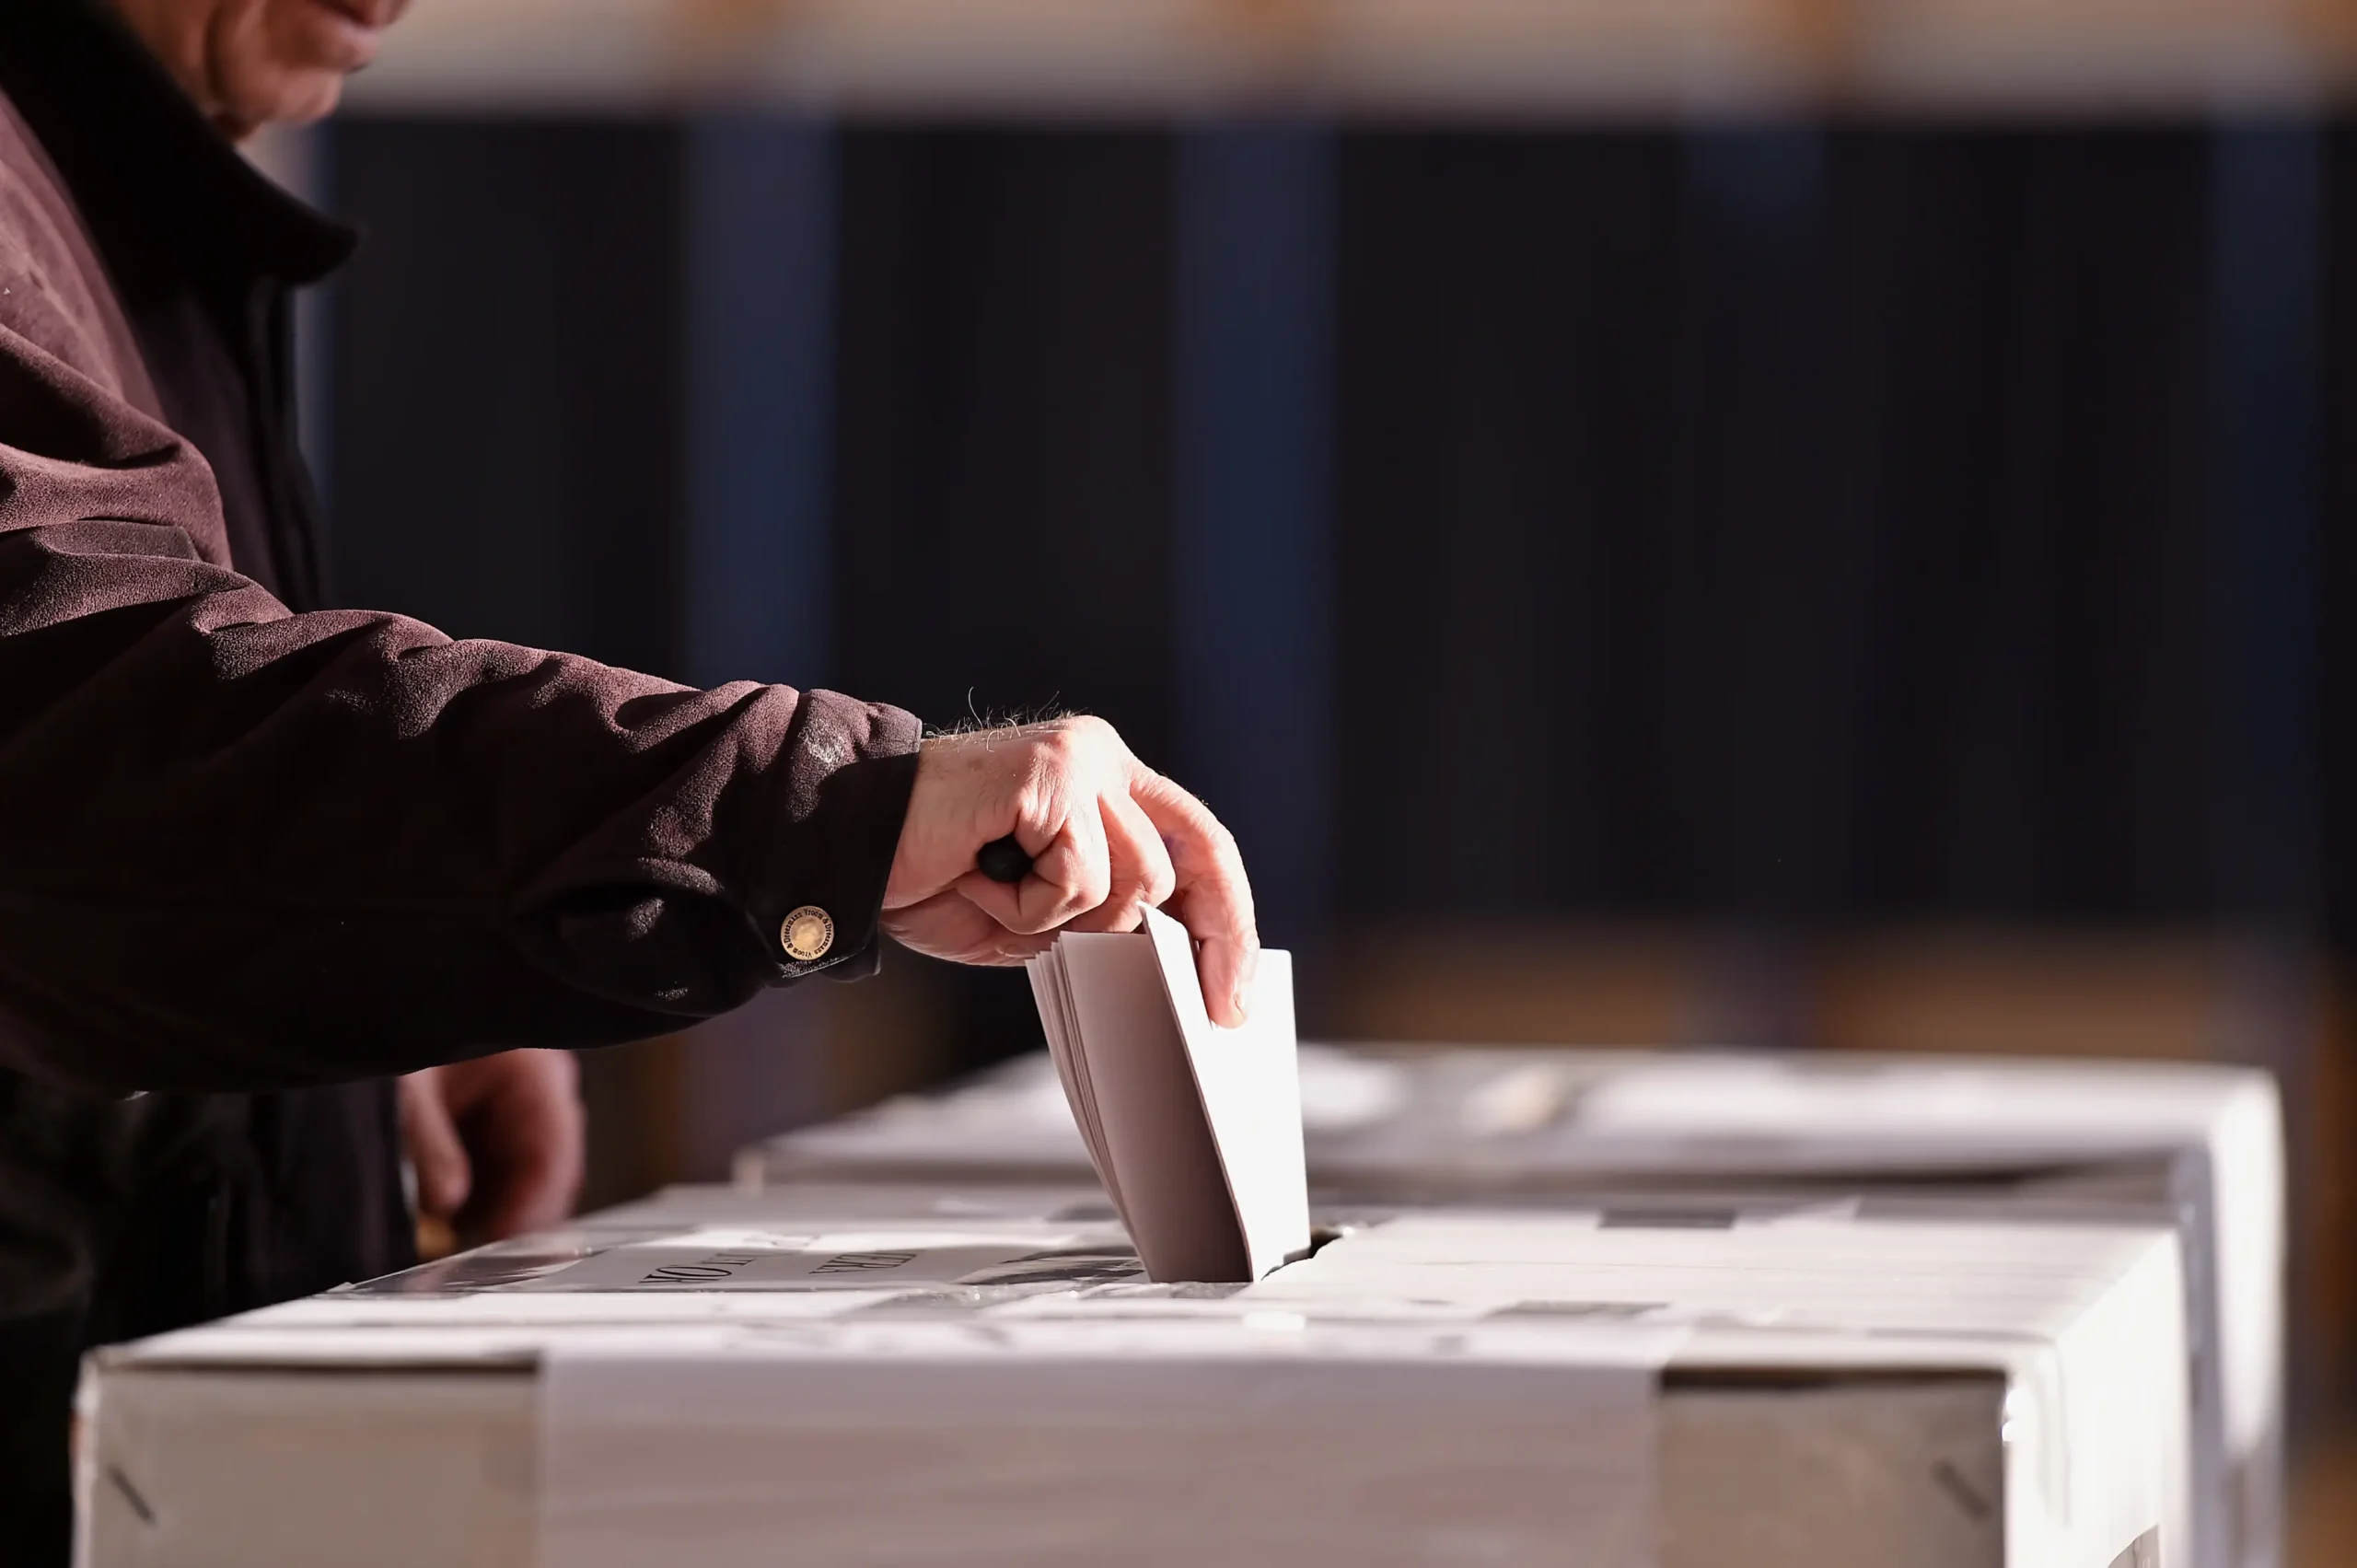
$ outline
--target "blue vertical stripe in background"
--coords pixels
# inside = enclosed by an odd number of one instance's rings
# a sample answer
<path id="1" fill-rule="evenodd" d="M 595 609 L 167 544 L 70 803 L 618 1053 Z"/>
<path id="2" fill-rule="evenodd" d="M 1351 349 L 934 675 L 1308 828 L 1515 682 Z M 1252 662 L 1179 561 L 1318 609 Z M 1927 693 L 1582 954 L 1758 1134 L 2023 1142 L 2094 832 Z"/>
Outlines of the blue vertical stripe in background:
<path id="1" fill-rule="evenodd" d="M 2213 623 L 2218 636 L 2217 748 L 2221 906 L 2227 917 L 2273 929 L 2305 928 L 2317 914 L 2315 756 L 2316 510 L 2320 479 L 2323 166 L 2320 128 L 2302 120 L 2267 120 L 2221 124 L 2212 145 L 2214 347 L 2211 511 Z"/>
<path id="2" fill-rule="evenodd" d="M 704 686 L 739 678 L 808 686 L 827 680 L 831 659 L 832 556 L 830 522 L 834 220 L 833 135 L 828 125 L 806 118 L 713 116 L 691 122 L 687 131 L 686 209 L 687 281 L 686 514 L 682 655 L 689 680 Z"/>
<path id="3" fill-rule="evenodd" d="M 1330 133 L 1317 124 L 1239 122 L 1182 129 L 1177 150 L 1176 379 L 1178 526 L 1174 533 L 1176 773 L 1204 797 L 1237 834 L 1252 873 L 1264 935 L 1274 945 L 1306 946 L 1321 930 L 1330 904 L 1332 768 L 1332 152 Z"/>

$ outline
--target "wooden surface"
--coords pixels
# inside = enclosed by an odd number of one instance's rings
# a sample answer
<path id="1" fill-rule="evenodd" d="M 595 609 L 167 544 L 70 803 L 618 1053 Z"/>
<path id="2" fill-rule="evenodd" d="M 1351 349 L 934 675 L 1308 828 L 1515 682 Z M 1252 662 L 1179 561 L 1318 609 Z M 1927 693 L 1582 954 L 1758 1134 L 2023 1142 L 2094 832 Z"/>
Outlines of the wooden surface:
<path id="1" fill-rule="evenodd" d="M 354 83 L 354 100 L 364 107 L 480 109 L 747 99 L 859 110 L 1063 112 L 1186 110 L 1241 104 L 1472 117 L 1739 112 L 1817 103 L 1951 111 L 2148 112 L 2155 108 L 2309 101 L 2351 79 L 2353 0 L 419 0 L 377 65 Z"/>
<path id="2" fill-rule="evenodd" d="M 2357 1562 L 2357 1429 L 2343 1429 L 2316 1440 L 2297 1460 L 2293 1472 L 2292 1530 L 2289 1557 L 2290 1568 L 2345 1568 Z"/>

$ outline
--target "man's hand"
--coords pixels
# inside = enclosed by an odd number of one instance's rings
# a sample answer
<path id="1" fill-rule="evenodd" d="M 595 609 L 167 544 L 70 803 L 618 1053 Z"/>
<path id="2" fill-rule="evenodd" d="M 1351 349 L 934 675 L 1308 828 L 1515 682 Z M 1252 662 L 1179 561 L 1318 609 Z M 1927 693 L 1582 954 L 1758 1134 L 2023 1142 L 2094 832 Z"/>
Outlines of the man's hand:
<path id="1" fill-rule="evenodd" d="M 1161 907 L 1199 939 L 1198 965 L 1208 1011 L 1214 1021 L 1232 1027 L 1244 1021 L 1259 947 L 1249 888 L 1233 837 L 1199 800 L 1138 761 L 1108 723 L 1084 717 L 933 738 L 925 741 L 883 905 L 885 930 L 913 949 L 964 963 L 1013 964 L 1047 948 L 1057 930 L 1119 932 L 1137 929 L 1145 908 Z M 1033 858 L 1032 874 L 1012 887 L 992 881 L 974 868 L 981 846 L 1011 833 Z"/>
<path id="2" fill-rule="evenodd" d="M 585 1116 L 578 1096 L 578 1067 L 570 1052 L 554 1050 L 517 1050 L 407 1074 L 398 1082 L 404 1146 L 417 1177 L 419 1206 L 424 1215 L 450 1222 L 465 1244 L 476 1244 L 559 1224 L 570 1214 L 585 1172 Z"/>

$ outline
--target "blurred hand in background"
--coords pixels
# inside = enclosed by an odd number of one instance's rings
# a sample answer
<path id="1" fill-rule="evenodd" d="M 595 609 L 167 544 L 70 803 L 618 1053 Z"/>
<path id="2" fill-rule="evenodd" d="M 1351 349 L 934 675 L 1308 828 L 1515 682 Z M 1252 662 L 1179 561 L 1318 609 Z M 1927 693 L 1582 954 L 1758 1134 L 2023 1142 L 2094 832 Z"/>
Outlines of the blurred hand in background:
<path id="1" fill-rule="evenodd" d="M 404 1150 L 415 1172 L 420 1217 L 447 1224 L 458 1243 L 474 1245 L 553 1225 L 569 1217 L 584 1177 L 586 1139 L 576 1063 L 570 1051 L 526 1048 L 412 1073 L 398 1081 Z"/>

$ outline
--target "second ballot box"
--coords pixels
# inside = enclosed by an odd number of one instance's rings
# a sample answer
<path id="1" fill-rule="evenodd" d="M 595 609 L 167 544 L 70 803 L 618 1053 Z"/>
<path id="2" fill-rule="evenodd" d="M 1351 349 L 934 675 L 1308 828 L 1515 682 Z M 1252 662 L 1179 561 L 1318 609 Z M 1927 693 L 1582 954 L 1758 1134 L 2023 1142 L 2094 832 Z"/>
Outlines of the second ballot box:
<path id="1" fill-rule="evenodd" d="M 1331 1212 L 1314 1253 L 1250 1285 L 1154 1283 L 1086 1191 L 917 1195 L 816 1187 L 765 1193 L 695 1190 L 372 1283 L 95 1354 L 84 1376 L 79 1478 L 84 1564 L 393 1565 L 972 1564 L 1562 1564 L 1606 1568 L 2174 1568 L 2189 1562 L 2183 1295 L 2176 1233 L 2135 1225 L 1864 1219 L 1840 1204 L 1763 1202 L 1708 1217 L 1648 1210 Z"/>
<path id="2" fill-rule="evenodd" d="M 1862 1055 L 1304 1046 L 1303 1109 L 1312 1194 L 1325 1203 L 1473 1202 L 1545 1208 L 1616 1194 L 1623 1203 L 1785 1194 L 1853 1199 L 1873 1213 L 2137 1220 L 2173 1226 L 2185 1250 L 2196 1562 L 2201 1568 L 2278 1568 L 2282 1560 L 2283 1161 L 2280 1106 L 2271 1077 L 2247 1069 L 2198 1064 Z M 903 1097 L 842 1121 L 786 1134 L 739 1153 L 736 1184 L 748 1191 L 800 1182 L 958 1182 L 970 1189 L 1093 1179 L 1045 1054 L 1018 1060 L 941 1094 Z"/>

